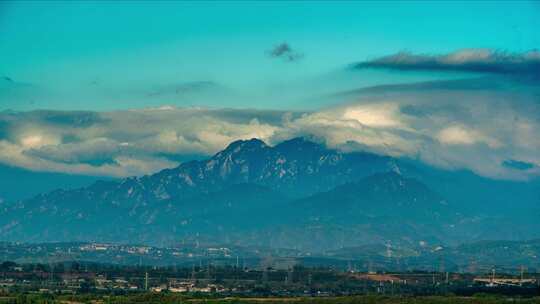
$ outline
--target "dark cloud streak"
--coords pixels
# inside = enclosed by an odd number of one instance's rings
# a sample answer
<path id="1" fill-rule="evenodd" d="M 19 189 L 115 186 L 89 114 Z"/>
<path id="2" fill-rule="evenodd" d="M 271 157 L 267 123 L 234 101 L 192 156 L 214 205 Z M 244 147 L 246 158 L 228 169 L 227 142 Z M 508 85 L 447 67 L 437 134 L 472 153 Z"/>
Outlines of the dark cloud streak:
<path id="1" fill-rule="evenodd" d="M 358 63 L 353 65 L 353 69 L 382 68 L 400 70 L 423 71 L 454 71 L 471 72 L 495 74 L 504 74 L 518 76 L 531 76 L 536 79 L 540 79 L 540 51 L 534 50 L 521 53 L 512 53 L 488 49 L 464 49 L 452 53 L 439 55 L 415 54 L 408 52 L 403 52 Z"/>
<path id="2" fill-rule="evenodd" d="M 528 170 L 534 168 L 535 165 L 531 163 L 517 160 L 509 159 L 510 160 L 506 160 L 501 164 L 504 166 L 508 168 L 519 170 Z"/>
<path id="3" fill-rule="evenodd" d="M 297 61 L 303 58 L 304 56 L 303 54 L 296 51 L 292 49 L 288 43 L 284 42 L 283 43 L 276 45 L 273 49 L 268 52 L 269 56 L 275 58 L 281 58 L 285 60 L 285 61 L 292 62 Z"/>

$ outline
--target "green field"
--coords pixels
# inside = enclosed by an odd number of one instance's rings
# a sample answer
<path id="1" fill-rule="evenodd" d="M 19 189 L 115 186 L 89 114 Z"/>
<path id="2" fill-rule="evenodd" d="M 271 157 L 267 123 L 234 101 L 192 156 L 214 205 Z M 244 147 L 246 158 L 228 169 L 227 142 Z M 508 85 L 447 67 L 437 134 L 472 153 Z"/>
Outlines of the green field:
<path id="1" fill-rule="evenodd" d="M 45 304 L 60 303 L 67 304 L 90 303 L 116 303 L 120 304 L 139 303 L 201 303 L 214 304 L 223 303 L 246 303 L 270 304 L 277 303 L 281 304 L 286 303 L 295 303 L 302 304 L 306 303 L 321 304 L 392 304 L 396 303 L 417 304 L 429 304 L 433 303 L 450 304 L 480 304 L 484 303 L 488 304 L 509 303 L 540 303 L 540 297 L 528 298 L 484 295 L 477 295 L 470 297 L 444 296 L 407 297 L 399 296 L 373 296 L 327 297 L 322 298 L 314 297 L 280 297 L 258 298 L 231 298 L 195 297 L 189 297 L 184 295 L 172 294 L 163 294 L 147 293 L 122 296 L 106 296 L 94 295 L 64 296 L 33 294 L 19 294 L 7 295 L 0 297 L 0 303 L 4 304 L 24 304 L 28 303 L 37 304 Z"/>

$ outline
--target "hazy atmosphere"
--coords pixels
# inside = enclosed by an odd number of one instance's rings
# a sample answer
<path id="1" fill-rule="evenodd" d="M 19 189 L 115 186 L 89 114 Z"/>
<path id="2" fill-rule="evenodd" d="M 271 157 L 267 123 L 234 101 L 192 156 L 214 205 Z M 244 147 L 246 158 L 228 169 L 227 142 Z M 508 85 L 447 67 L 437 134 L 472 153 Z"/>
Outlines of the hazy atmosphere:
<path id="1" fill-rule="evenodd" d="M 485 176 L 508 179 L 525 179 L 538 174 L 540 142 L 539 125 L 540 38 L 535 29 L 540 27 L 540 10 L 537 2 L 483 2 L 469 3 L 419 2 L 375 4 L 367 2 L 330 3 L 234 2 L 138 2 L 127 5 L 117 2 L 8 2 L 0 4 L 1 86 L 0 162 L 32 170 L 108 176 L 142 175 L 177 165 L 184 155 L 211 155 L 237 139 L 260 138 L 271 143 L 301 135 L 314 135 L 333 147 L 368 150 L 391 155 L 408 157 L 446 168 L 466 168 Z"/>
<path id="2" fill-rule="evenodd" d="M 190 269 L 206 265 L 239 265 L 241 258 L 261 273 L 263 283 L 267 269 L 279 269 L 274 259 L 281 258 L 294 265 L 347 268 L 348 273 L 367 272 L 362 281 L 378 271 L 438 271 L 450 287 L 449 277 L 501 269 L 510 275 L 525 267 L 538 275 L 540 257 L 540 1 L 11 1 L 1 1 L 0 6 L 0 254 L 20 264 L 42 262 L 45 256 L 30 248 L 36 244 L 58 244 L 54 261 L 85 261 L 123 265 L 182 265 Z M 139 244 L 155 249 L 126 249 L 118 244 Z M 146 272 L 145 290 L 158 286 L 150 281 Z M 470 281 L 495 284 L 495 270 L 490 281 Z M 356 294 L 358 289 L 345 289 L 344 294 Z M 410 280 L 397 276 L 383 281 Z M 446 260 L 446 270 L 440 271 L 441 260 Z"/>

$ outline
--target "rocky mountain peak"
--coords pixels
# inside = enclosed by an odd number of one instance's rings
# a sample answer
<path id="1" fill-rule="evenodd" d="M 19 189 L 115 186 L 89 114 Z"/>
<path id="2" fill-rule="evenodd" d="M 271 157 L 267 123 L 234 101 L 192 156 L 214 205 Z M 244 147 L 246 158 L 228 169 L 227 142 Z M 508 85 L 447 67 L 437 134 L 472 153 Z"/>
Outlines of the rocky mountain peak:
<path id="1" fill-rule="evenodd" d="M 282 142 L 275 146 L 275 149 L 286 152 L 289 151 L 314 150 L 321 150 L 325 149 L 325 146 L 314 141 L 306 137 L 297 137 Z"/>
<path id="2" fill-rule="evenodd" d="M 243 153 L 248 152 L 256 152 L 261 149 L 270 148 L 265 142 L 257 138 L 253 138 L 248 140 L 238 140 L 231 143 L 222 151 L 216 154 L 214 158 L 218 158 L 227 155 Z"/>

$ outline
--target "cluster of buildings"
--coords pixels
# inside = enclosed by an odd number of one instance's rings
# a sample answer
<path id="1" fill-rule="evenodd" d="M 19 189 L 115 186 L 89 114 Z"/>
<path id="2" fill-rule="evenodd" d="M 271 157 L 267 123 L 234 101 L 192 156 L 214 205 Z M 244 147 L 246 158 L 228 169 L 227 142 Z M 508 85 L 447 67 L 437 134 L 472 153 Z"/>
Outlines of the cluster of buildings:
<path id="1" fill-rule="evenodd" d="M 180 281 L 173 279 L 167 284 L 163 284 L 150 288 L 154 292 L 163 292 L 165 291 L 179 293 L 193 292 L 210 293 L 216 293 L 227 291 L 222 285 L 210 283 L 201 285 L 196 283 L 193 281 Z"/>

